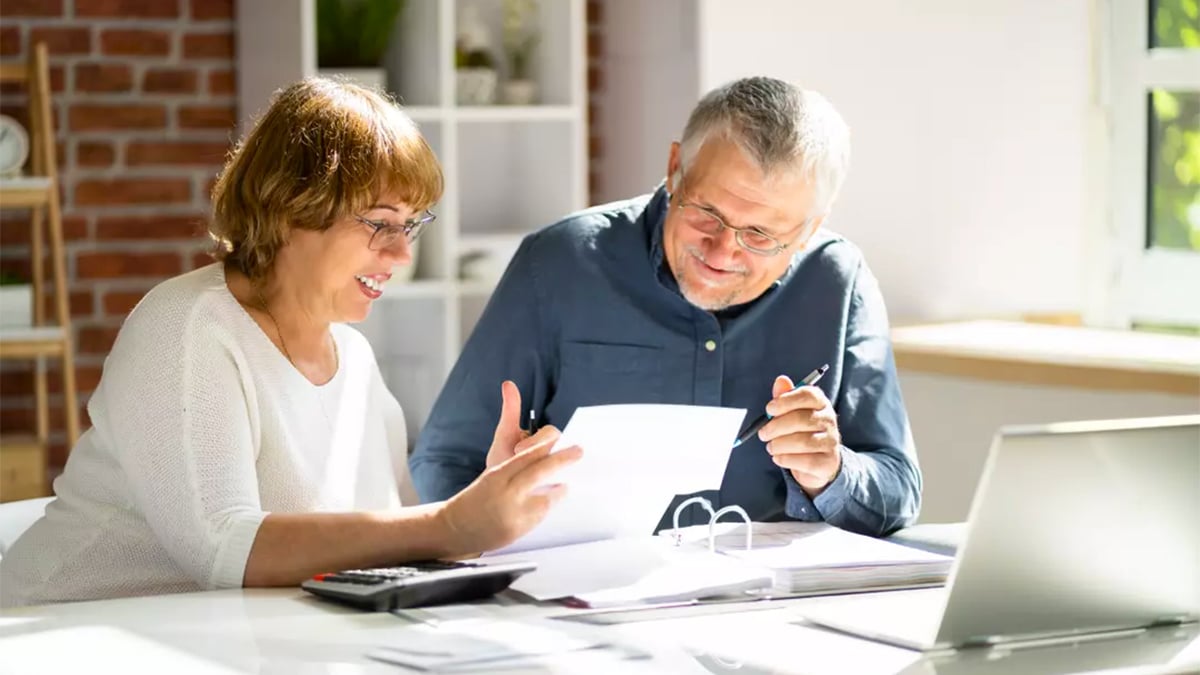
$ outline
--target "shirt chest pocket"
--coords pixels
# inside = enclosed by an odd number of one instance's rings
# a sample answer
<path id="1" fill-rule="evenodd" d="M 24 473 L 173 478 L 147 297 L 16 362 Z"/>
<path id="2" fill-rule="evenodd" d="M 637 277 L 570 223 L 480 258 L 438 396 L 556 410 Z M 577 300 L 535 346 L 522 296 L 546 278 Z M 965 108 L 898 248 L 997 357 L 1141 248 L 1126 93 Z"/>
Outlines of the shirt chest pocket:
<path id="1" fill-rule="evenodd" d="M 560 372 L 554 395 L 555 402 L 570 410 L 563 411 L 569 415 L 577 406 L 628 403 L 662 403 L 664 388 L 663 349 L 648 346 L 586 342 L 563 342 L 561 346 Z"/>

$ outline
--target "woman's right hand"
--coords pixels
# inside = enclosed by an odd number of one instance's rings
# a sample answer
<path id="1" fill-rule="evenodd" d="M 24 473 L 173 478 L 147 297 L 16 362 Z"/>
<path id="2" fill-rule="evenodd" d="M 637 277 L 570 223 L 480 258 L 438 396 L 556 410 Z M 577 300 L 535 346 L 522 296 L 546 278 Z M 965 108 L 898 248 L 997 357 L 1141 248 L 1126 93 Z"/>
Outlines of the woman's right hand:
<path id="1" fill-rule="evenodd" d="M 540 523 L 551 507 L 565 495 L 566 486 L 562 484 L 545 484 L 546 480 L 555 473 L 578 460 L 582 455 L 581 449 L 575 446 L 550 454 L 561 433 L 551 425 L 532 436 L 516 443 L 511 457 L 485 470 L 481 476 L 458 494 L 445 502 L 440 514 L 456 548 L 464 554 L 485 552 L 508 545 Z"/>

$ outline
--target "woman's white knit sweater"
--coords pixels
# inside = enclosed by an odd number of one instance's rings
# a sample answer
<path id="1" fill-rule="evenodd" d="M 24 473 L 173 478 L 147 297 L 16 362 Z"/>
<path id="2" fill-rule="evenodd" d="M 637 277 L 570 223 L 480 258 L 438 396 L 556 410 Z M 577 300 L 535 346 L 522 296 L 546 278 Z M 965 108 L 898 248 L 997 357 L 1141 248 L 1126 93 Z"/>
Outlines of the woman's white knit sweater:
<path id="1" fill-rule="evenodd" d="M 344 324 L 331 326 L 340 359 L 335 377 L 322 387 L 311 384 L 279 351 L 228 290 L 222 265 L 214 264 L 164 282 L 151 291 L 127 318 L 105 363 L 101 382 L 87 405 L 93 426 L 80 438 L 54 488 L 56 496 L 43 517 L 18 539 L 0 562 L 0 606 L 241 587 L 250 549 L 262 520 L 270 512 L 334 512 L 391 509 L 416 501 L 406 467 L 406 429 L 400 406 L 384 385 L 370 345 L 360 333 Z"/>

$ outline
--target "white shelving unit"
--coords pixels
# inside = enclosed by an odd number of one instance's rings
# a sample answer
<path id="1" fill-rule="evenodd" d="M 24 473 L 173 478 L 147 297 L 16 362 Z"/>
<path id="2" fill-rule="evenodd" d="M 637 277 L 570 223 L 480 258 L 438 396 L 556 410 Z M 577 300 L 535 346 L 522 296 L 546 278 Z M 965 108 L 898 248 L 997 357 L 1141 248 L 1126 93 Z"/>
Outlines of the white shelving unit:
<path id="1" fill-rule="evenodd" d="M 359 326 L 374 347 L 385 380 L 406 411 L 410 441 L 414 439 L 490 295 L 495 280 L 460 279 L 460 257 L 478 244 L 514 249 L 522 236 L 587 205 L 586 19 L 583 0 L 540 0 L 538 14 L 540 37 L 533 69 L 542 104 L 527 106 L 460 106 L 455 103 L 454 50 L 457 18 L 468 5 L 475 5 L 491 30 L 495 59 L 501 64 L 501 0 L 409 0 L 397 22 L 385 61 L 389 89 L 419 126 L 442 162 L 447 192 L 435 209 L 439 220 L 421 236 L 414 280 L 389 283 L 368 321 Z M 272 91 L 317 72 L 314 0 L 238 0 L 239 119 L 242 127 L 267 105 Z M 495 261 L 489 267 L 496 270 L 508 261 Z"/>

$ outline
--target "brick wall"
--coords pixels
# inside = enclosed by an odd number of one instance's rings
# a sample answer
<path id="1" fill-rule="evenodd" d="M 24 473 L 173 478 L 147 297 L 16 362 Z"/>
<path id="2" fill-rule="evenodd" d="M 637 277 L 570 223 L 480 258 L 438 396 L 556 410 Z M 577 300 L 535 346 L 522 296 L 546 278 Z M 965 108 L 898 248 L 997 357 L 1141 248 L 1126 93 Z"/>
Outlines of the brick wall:
<path id="1" fill-rule="evenodd" d="M 236 116 L 235 96 L 233 0 L 4 0 L 0 5 L 0 61 L 23 60 L 34 41 L 48 43 L 63 201 L 70 303 L 75 337 L 81 409 L 100 378 L 101 366 L 124 317 L 147 290 L 163 279 L 208 263 L 202 231 L 211 184 L 231 143 Z M 0 374 L 0 432 L 15 433 L 33 430 L 31 370 L 23 364 L 3 364 Z M 28 273 L 28 212 L 0 211 L 0 268 Z M 65 457 L 59 377 L 53 371 L 50 378 L 53 438 L 52 465 L 61 466 Z M 0 90 L 0 111 L 24 120 L 24 98 L 18 89 Z"/>

